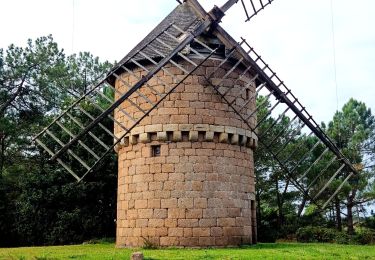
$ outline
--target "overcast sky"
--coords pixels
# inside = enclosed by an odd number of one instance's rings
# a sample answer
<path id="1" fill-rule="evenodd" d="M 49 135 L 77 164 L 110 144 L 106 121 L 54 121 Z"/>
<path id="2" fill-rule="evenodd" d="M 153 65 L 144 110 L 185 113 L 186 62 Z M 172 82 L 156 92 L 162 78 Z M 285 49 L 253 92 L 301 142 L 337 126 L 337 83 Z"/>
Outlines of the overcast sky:
<path id="1" fill-rule="evenodd" d="M 242 35 L 278 74 L 307 108 L 318 122 L 330 120 L 337 107 L 340 107 L 352 97 L 364 102 L 375 111 L 375 29 L 374 0 L 332 0 L 333 8 L 331 13 L 331 0 L 276 0 L 248 23 L 244 23 L 245 15 L 240 4 L 230 10 L 224 18 L 222 26 L 237 40 Z M 172 10 L 178 3 L 173 0 L 95 0 L 1 0 L 0 23 L 0 48 L 5 48 L 10 44 L 25 45 L 27 39 L 52 34 L 57 42 L 68 54 L 81 51 L 89 51 L 103 60 L 118 61 Z M 338 99 L 337 104 L 335 84 L 333 34 L 335 41 Z M 225 0 L 210 1 L 200 0 L 207 10 L 215 4 L 220 6 Z M 332 31 L 332 17 L 334 26 Z"/>

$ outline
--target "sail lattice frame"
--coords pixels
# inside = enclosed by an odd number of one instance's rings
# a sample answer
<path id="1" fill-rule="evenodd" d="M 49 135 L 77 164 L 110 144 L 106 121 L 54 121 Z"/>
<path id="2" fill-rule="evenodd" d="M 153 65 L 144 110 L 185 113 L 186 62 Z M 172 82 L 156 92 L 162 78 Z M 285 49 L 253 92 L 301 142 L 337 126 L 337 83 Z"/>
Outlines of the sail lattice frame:
<path id="1" fill-rule="evenodd" d="M 234 66 L 218 79 L 213 80 L 214 72 L 206 78 L 207 83 L 212 87 L 254 133 L 259 133 L 258 138 L 259 142 L 272 156 L 279 166 L 280 171 L 305 198 L 325 208 L 350 178 L 359 173 L 315 121 L 291 91 L 269 66 L 243 38 L 238 44 L 217 24 L 228 9 L 240 1 L 230 0 L 220 9 L 216 7 L 207 14 L 196 0 L 189 0 L 196 10 L 200 13 L 201 19 L 194 20 L 186 30 L 172 23 L 154 37 L 145 45 L 119 64 L 85 94 L 78 99 L 33 139 L 48 152 L 52 160 L 56 160 L 79 181 L 95 168 L 124 138 L 135 127 L 170 94 L 210 57 L 215 54 L 216 49 L 211 48 L 199 40 L 200 34 L 209 32 L 217 36 L 229 50 L 227 55 L 221 64 L 231 61 Z M 255 84 L 258 88 L 244 104 L 243 98 L 230 96 L 230 89 L 223 90 L 219 84 L 240 66 L 244 71 L 239 80 L 248 72 L 254 76 L 249 79 L 243 79 L 248 82 L 243 89 L 245 93 L 251 84 Z M 292 151 L 285 157 L 284 151 L 288 149 L 293 139 L 300 140 L 307 136 L 317 139 L 296 161 L 291 160 L 296 150 Z M 248 21 L 274 1 L 241 0 Z M 248 102 L 253 102 L 260 94 L 265 98 L 250 115 L 244 117 L 241 112 Z M 281 130 L 269 140 L 263 137 L 281 120 L 287 120 L 285 129 Z M 149 84 L 153 79 L 169 89 L 167 93 L 160 93 Z M 126 92 L 121 92 L 108 82 L 111 77 L 123 83 Z M 167 84 L 157 74 L 160 70 L 173 77 L 173 84 Z M 130 74 L 137 79 L 135 84 L 128 82 L 121 77 L 119 70 Z M 185 47 L 199 56 L 199 62 L 194 61 L 184 54 Z M 129 124 L 125 125 L 114 117 L 114 110 L 128 119 Z M 264 129 L 260 130 L 269 121 L 270 115 L 278 111 L 280 115 Z M 120 136 L 114 135 L 107 122 L 122 130 Z M 182 74 L 177 77 L 167 68 L 171 65 L 179 69 Z M 271 106 L 262 119 L 257 117 L 258 112 L 266 107 Z M 202 55 L 191 46 L 193 42 L 209 55 Z M 135 111 L 131 114 L 120 106 L 125 103 Z M 139 97 L 145 101 L 142 107 L 132 100 Z M 148 89 L 154 96 L 142 95 L 143 89 Z M 328 201 L 318 201 L 323 194 L 328 195 Z M 302 141 L 296 145 L 295 149 L 302 147 L 306 144 Z M 156 42 L 163 47 L 163 51 L 153 46 Z M 312 158 L 315 159 L 306 167 L 304 162 Z M 137 76 L 133 71 L 136 67 L 142 76 Z M 187 62 L 188 66 L 178 63 L 182 59 Z M 109 89 L 116 97 L 107 94 Z M 275 152 L 274 148 L 276 143 L 279 147 Z M 147 60 L 147 66 L 142 62 Z"/>

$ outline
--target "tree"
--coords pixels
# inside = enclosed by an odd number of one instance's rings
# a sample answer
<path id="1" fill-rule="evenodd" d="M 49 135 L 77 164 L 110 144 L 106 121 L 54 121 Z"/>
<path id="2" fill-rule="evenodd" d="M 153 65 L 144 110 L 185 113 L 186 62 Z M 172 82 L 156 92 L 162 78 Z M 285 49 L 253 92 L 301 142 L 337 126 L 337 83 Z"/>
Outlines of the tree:
<path id="1" fill-rule="evenodd" d="M 87 52 L 67 57 L 51 36 L 37 38 L 35 41 L 29 40 L 25 48 L 12 45 L 5 51 L 0 50 L 0 174 L 0 233 L 8 238 L 0 241 L 0 245 L 56 244 L 78 242 L 95 237 L 114 236 L 114 218 L 115 210 L 117 161 L 114 155 L 105 159 L 106 168 L 95 171 L 86 178 L 84 182 L 77 184 L 71 176 L 54 165 L 47 164 L 48 156 L 38 147 L 30 143 L 31 137 L 38 132 L 74 99 L 83 92 L 112 66 L 109 62 L 100 62 L 98 58 Z M 113 128 L 111 121 L 104 121 L 108 128 Z M 106 91 L 106 95 L 113 95 L 112 91 Z M 92 109 L 88 103 L 87 109 Z"/>
<path id="2" fill-rule="evenodd" d="M 352 98 L 344 105 L 341 111 L 337 111 L 334 116 L 332 121 L 328 125 L 328 133 L 335 141 L 338 147 L 351 162 L 355 164 L 360 174 L 353 177 L 346 186 L 346 200 L 345 205 L 347 209 L 347 218 L 348 234 L 354 234 L 353 215 L 353 207 L 359 206 L 365 203 L 375 199 L 374 193 L 369 188 L 369 181 L 374 177 L 374 172 L 367 169 L 374 157 L 375 129 L 375 119 L 371 112 L 371 109 L 367 108 L 365 104 Z"/>
<path id="3" fill-rule="evenodd" d="M 272 114 L 263 120 L 269 113 L 270 103 L 266 101 L 265 97 L 261 96 L 257 98 L 258 110 L 257 117 L 259 121 L 263 121 L 258 129 L 258 133 L 261 143 L 254 154 L 255 158 L 255 171 L 257 183 L 256 187 L 257 215 L 260 239 L 262 241 L 262 237 L 265 233 L 276 232 L 275 235 L 284 236 L 289 232 L 291 227 L 295 226 L 293 222 L 296 216 L 295 207 L 295 202 L 299 197 L 299 192 L 292 188 L 294 174 L 289 174 L 275 159 L 274 155 L 276 154 L 286 167 L 291 169 L 297 161 L 298 156 L 302 153 L 304 149 L 297 149 L 306 138 L 305 134 L 301 133 L 298 122 L 282 114 L 275 118 Z M 266 238 L 265 240 L 269 241 L 272 239 Z M 259 104 L 265 104 L 261 107 Z M 294 156 L 290 157 L 291 153 Z"/>

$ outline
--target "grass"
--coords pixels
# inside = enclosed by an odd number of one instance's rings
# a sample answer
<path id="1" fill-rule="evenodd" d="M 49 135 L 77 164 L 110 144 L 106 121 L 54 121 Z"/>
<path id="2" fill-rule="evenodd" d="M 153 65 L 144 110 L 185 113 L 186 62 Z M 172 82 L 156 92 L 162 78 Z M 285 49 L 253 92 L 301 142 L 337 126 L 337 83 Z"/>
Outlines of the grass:
<path id="1" fill-rule="evenodd" d="M 0 248 L 0 259 L 32 259 L 36 260 L 53 259 L 129 259 L 132 252 L 139 251 L 143 252 L 145 259 L 151 260 L 162 259 L 203 259 L 207 260 L 216 259 L 375 259 L 375 246 L 346 245 L 330 244 L 317 244 L 313 243 L 309 244 L 291 243 L 261 244 L 239 248 L 215 249 L 158 249 L 154 250 L 148 249 L 116 249 L 112 243 L 103 243 L 99 244 L 92 244 L 64 246 L 34 247 L 12 248 Z"/>

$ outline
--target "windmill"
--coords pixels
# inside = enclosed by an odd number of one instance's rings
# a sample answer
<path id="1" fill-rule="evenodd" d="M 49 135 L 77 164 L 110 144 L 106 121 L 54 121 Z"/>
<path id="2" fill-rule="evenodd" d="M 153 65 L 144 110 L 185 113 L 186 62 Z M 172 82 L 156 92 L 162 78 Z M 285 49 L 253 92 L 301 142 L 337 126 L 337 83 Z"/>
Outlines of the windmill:
<path id="1" fill-rule="evenodd" d="M 225 246 L 256 242 L 255 183 L 253 153 L 258 146 L 268 151 L 281 175 L 288 179 L 292 186 L 302 194 L 304 205 L 315 204 L 324 209 L 352 176 L 359 173 L 315 121 L 292 92 L 245 39 L 234 40 L 219 24 L 226 11 L 236 4 L 242 4 L 247 22 L 274 1 L 268 0 L 229 0 L 221 7 L 216 6 L 207 13 L 196 0 L 187 0 L 178 5 L 163 21 L 109 72 L 33 138 L 51 156 L 50 161 L 56 161 L 79 182 L 100 164 L 109 153 L 117 152 L 119 164 L 118 181 L 117 246 L 141 246 L 146 242 L 162 246 Z M 275 130 L 276 123 L 285 120 L 284 128 Z M 306 144 L 304 137 L 311 137 L 316 143 Z M 275 121 L 269 121 L 270 114 L 279 113 Z M 114 129 L 107 128 L 106 120 L 113 122 Z M 329 200 L 321 201 L 322 193 Z M 108 91 L 113 92 L 113 96 L 107 95 Z"/>

